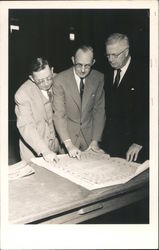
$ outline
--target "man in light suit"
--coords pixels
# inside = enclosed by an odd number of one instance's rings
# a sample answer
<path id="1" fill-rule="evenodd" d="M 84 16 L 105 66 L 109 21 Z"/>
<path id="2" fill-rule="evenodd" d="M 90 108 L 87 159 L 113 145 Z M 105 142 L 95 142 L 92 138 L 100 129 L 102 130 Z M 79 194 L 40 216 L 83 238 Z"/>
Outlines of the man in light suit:
<path id="1" fill-rule="evenodd" d="M 39 156 L 41 155 L 46 161 L 51 162 L 57 162 L 58 159 L 55 152 L 59 152 L 59 144 L 55 132 L 53 124 L 53 117 L 52 106 L 49 92 L 53 83 L 53 68 L 50 68 L 48 62 L 42 58 L 37 58 L 32 62 L 31 69 L 31 74 L 28 80 L 22 84 L 15 94 L 15 111 L 17 118 L 17 126 L 19 130 L 21 137 L 19 141 L 21 159 L 26 160 L 28 163 L 32 157 Z"/>
<path id="2" fill-rule="evenodd" d="M 138 66 L 131 57 L 129 51 L 129 41 L 126 35 L 118 33 L 114 33 L 107 38 L 106 43 L 106 55 L 111 68 L 106 72 L 105 77 L 106 109 L 107 120 L 103 137 L 105 150 L 112 156 L 117 156 L 125 158 L 130 161 L 135 161 L 140 158 L 141 160 L 148 157 L 147 151 L 148 145 L 148 108 L 146 111 L 146 102 L 149 103 L 145 93 L 146 85 L 146 73 L 142 69 L 141 65 Z"/>
<path id="3" fill-rule="evenodd" d="M 101 139 L 105 121 L 105 105 L 104 88 L 103 90 L 104 83 L 104 79 L 103 74 L 95 70 L 90 70 L 95 62 L 93 50 L 90 46 L 83 45 L 77 49 L 73 57 L 72 56 L 73 67 L 70 68 L 62 72 L 55 76 L 53 88 L 54 96 L 53 107 L 54 117 L 54 121 L 56 129 L 70 156 L 80 158 L 81 151 L 87 150 L 100 151 L 98 143 Z"/>

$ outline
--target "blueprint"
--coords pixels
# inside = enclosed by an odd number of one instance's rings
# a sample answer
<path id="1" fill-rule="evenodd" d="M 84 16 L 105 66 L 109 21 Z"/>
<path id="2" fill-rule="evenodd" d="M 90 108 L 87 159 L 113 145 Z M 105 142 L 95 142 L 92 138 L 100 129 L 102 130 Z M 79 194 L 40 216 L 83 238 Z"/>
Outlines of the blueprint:
<path id="1" fill-rule="evenodd" d="M 79 160 L 75 158 L 70 158 L 67 154 L 63 155 L 59 155 L 59 162 L 57 163 L 51 164 L 45 161 L 42 157 L 38 158 L 33 158 L 31 161 L 35 164 L 45 168 L 65 178 L 66 178 L 75 183 L 82 186 L 87 189 L 91 190 L 109 186 L 125 183 L 137 175 L 145 170 L 149 167 L 149 161 L 144 162 L 146 163 L 140 164 L 132 162 L 128 162 L 127 160 L 120 158 L 110 157 L 106 154 L 100 153 L 95 153 L 91 151 L 86 151 L 81 154 L 81 159 Z"/>

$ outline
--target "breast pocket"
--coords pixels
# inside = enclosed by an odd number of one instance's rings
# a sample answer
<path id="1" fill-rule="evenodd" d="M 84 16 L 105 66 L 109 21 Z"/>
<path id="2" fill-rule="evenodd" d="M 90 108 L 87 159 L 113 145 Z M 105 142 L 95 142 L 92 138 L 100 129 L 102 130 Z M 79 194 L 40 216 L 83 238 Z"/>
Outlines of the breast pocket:
<path id="1" fill-rule="evenodd" d="M 92 109 L 93 110 L 95 103 L 95 94 L 91 94 L 91 95 L 88 100 L 87 105 L 87 107 L 88 109 L 90 113 Z"/>

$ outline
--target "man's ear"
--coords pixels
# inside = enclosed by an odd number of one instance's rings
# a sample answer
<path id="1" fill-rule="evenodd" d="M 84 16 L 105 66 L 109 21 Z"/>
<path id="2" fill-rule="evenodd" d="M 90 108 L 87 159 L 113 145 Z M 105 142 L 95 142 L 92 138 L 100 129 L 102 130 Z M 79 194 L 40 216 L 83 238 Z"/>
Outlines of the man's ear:
<path id="1" fill-rule="evenodd" d="M 54 78 L 56 75 L 58 74 L 54 72 L 54 67 L 51 67 L 51 72 Z"/>
<path id="2" fill-rule="evenodd" d="M 73 55 L 71 58 L 72 59 L 72 63 L 75 64 L 75 59 Z"/>
<path id="3" fill-rule="evenodd" d="M 29 75 L 29 79 L 34 82 L 35 82 L 32 76 L 33 75 Z"/>
<path id="4" fill-rule="evenodd" d="M 97 60 L 93 59 L 92 65 L 94 65 L 96 61 Z"/>
<path id="5" fill-rule="evenodd" d="M 54 67 L 51 67 L 51 72 L 54 76 Z"/>
<path id="6" fill-rule="evenodd" d="M 129 54 L 129 47 L 125 52 L 125 53 L 126 58 Z"/>

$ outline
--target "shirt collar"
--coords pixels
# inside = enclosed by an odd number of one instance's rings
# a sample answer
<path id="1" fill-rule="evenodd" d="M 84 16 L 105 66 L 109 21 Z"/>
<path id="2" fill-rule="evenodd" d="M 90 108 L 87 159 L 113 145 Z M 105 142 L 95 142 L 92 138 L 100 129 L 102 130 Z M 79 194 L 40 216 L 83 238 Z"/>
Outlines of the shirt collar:
<path id="1" fill-rule="evenodd" d="M 81 78 L 76 74 L 74 67 L 73 66 L 73 70 L 75 78 L 75 79 L 77 83 L 80 82 Z M 83 80 L 84 84 L 85 82 L 85 77 Z"/>
<path id="2" fill-rule="evenodd" d="M 126 71 L 129 65 L 131 60 L 131 55 L 128 59 L 126 64 L 121 68 L 121 72 L 124 74 Z"/>

